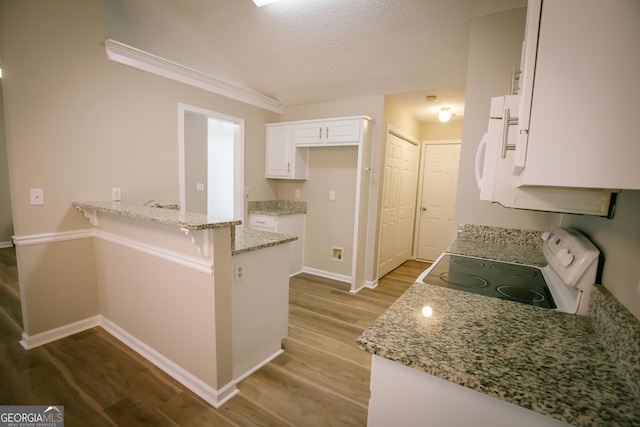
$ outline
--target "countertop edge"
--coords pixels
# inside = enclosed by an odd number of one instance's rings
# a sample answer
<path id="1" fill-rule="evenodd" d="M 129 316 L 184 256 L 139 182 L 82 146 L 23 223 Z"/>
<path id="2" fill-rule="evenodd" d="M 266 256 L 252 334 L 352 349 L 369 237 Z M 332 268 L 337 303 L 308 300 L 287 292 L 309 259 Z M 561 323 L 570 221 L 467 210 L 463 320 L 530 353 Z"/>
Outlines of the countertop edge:
<path id="1" fill-rule="evenodd" d="M 154 207 L 126 204 L 119 202 L 73 202 L 73 206 L 82 211 L 92 223 L 95 221 L 87 211 L 92 211 L 113 214 L 141 220 L 163 224 L 191 230 L 200 230 L 236 226 L 243 222 L 239 220 L 221 219 L 211 217 L 207 215 Z"/>

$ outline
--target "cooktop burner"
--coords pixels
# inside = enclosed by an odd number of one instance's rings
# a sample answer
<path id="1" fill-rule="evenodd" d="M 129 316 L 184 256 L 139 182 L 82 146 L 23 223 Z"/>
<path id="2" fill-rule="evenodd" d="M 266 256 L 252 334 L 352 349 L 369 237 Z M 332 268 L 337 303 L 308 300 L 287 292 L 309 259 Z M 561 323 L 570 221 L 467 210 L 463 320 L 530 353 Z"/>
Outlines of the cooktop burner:
<path id="1" fill-rule="evenodd" d="M 426 276 L 421 280 L 425 283 L 478 294 L 552 309 L 557 308 L 540 270 L 532 267 L 456 255 L 446 254 L 435 264 L 431 268 Z"/>

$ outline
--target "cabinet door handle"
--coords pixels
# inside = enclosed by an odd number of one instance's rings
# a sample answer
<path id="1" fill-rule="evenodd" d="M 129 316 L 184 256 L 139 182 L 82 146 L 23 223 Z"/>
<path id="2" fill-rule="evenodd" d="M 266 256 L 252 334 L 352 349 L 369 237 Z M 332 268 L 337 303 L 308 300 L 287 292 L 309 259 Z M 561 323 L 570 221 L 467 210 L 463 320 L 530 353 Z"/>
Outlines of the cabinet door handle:
<path id="1" fill-rule="evenodd" d="M 328 140 L 329 137 L 329 128 L 327 127 L 326 129 L 325 136 Z"/>
<path id="2" fill-rule="evenodd" d="M 287 172 L 290 173 L 291 169 L 290 161 L 289 163 L 288 161 Z"/>
<path id="3" fill-rule="evenodd" d="M 518 125 L 518 118 L 516 117 L 514 118 L 510 117 L 510 111 L 509 107 L 504 109 L 503 120 L 502 145 L 501 159 L 506 159 L 506 154 L 507 150 L 515 150 L 515 144 L 507 144 L 509 126 Z"/>
<path id="4" fill-rule="evenodd" d="M 319 127 L 319 139 L 322 139 L 322 127 Z"/>

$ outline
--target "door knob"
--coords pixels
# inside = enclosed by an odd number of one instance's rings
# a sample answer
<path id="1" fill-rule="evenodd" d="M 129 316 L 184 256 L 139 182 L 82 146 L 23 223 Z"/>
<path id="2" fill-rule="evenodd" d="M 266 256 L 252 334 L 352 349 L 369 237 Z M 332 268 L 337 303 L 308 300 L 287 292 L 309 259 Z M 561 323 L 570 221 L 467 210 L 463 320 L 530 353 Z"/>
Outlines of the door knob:
<path id="1" fill-rule="evenodd" d="M 426 211 L 428 209 L 425 207 L 421 207 L 422 212 L 423 211 Z"/>

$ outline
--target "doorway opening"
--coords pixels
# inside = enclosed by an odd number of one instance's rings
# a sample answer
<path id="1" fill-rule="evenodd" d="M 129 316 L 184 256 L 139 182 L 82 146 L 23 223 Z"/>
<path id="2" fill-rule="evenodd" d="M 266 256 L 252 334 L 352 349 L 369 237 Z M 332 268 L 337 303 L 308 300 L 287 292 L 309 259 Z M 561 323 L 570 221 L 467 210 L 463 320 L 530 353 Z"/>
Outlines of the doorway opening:
<path id="1" fill-rule="evenodd" d="M 460 140 L 445 140 L 441 141 L 423 141 L 421 149 L 420 174 L 418 185 L 416 218 L 414 236 L 414 246 L 413 257 L 418 260 L 433 261 L 449 247 L 454 237 L 453 223 L 454 217 L 458 176 L 461 142 Z"/>
<path id="2" fill-rule="evenodd" d="M 184 104 L 179 104 L 179 147 L 180 169 L 180 208 L 183 212 L 202 213 L 222 219 L 242 220 L 244 209 L 244 120 Z"/>
<path id="3" fill-rule="evenodd" d="M 379 237 L 378 272 L 378 280 L 408 260 L 433 261 L 450 245 L 453 239 L 453 224 L 461 140 L 427 141 L 419 142 L 389 126 L 385 143 L 385 155 Z"/>

